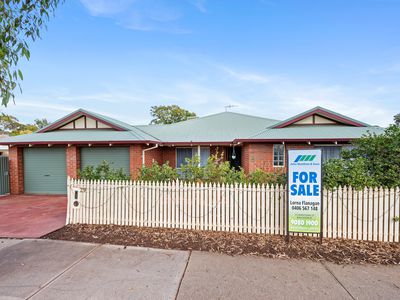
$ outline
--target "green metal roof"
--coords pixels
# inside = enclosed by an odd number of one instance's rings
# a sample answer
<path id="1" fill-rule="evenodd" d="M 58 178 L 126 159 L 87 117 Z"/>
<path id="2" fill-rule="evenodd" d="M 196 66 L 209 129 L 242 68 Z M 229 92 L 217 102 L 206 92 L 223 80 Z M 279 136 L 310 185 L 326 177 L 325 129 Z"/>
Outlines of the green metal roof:
<path id="1" fill-rule="evenodd" d="M 373 126 L 362 127 L 346 126 L 334 125 L 310 126 L 304 125 L 306 126 L 296 126 L 281 128 L 270 128 L 249 137 L 249 139 L 260 140 L 289 140 L 304 139 L 302 140 L 311 139 L 352 139 L 359 138 L 363 135 L 368 133 L 383 134 L 384 128 Z"/>
<path id="2" fill-rule="evenodd" d="M 346 140 L 360 137 L 368 132 L 379 134 L 383 132 L 383 128 L 371 126 L 362 127 L 339 125 L 313 125 L 291 126 L 280 128 L 274 128 L 276 124 L 280 124 L 281 122 L 271 119 L 230 112 L 224 112 L 168 125 L 142 125 L 134 126 L 103 115 L 80 109 L 53 123 L 58 125 L 48 126 L 49 131 L 6 138 L 1 140 L 0 144 L 6 145 L 11 144 L 84 143 L 129 143 L 140 142 L 177 144 L 182 143 L 231 143 L 235 141 L 302 140 Z M 124 130 L 103 129 L 99 130 L 51 130 L 66 121 L 69 116 L 74 119 L 80 112 L 87 114 L 114 125 Z"/>
<path id="3" fill-rule="evenodd" d="M 152 142 L 159 142 L 159 141 L 139 130 L 126 131 L 104 130 L 61 130 L 57 131 L 53 131 L 42 133 L 35 133 L 10 137 L 0 140 L 2 144 L 32 143 L 75 143 L 73 142 L 91 143 L 102 142 L 106 143 L 115 142 L 137 142 L 141 141 Z"/>
<path id="4" fill-rule="evenodd" d="M 225 112 L 180 122 L 168 125 L 149 125 L 135 126 L 162 141 L 171 143 L 176 142 L 231 142 L 237 138 L 244 138 L 256 133 L 265 128 L 266 128 L 279 121 L 276 120 L 236 113 L 230 112 Z"/>

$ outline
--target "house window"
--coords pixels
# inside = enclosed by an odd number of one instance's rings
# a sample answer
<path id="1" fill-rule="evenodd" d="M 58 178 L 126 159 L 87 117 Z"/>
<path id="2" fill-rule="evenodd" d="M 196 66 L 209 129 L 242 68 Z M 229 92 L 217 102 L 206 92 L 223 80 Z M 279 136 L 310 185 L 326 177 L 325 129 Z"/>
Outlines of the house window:
<path id="1" fill-rule="evenodd" d="M 198 155 L 198 147 L 192 147 L 188 148 L 177 148 L 176 151 L 176 166 L 178 169 L 182 165 L 186 165 L 187 163 L 186 159 L 191 159 Z M 201 147 L 200 150 L 200 166 L 203 167 L 206 165 L 208 160 L 210 156 L 210 148 L 208 147 Z"/>
<path id="2" fill-rule="evenodd" d="M 322 164 L 330 159 L 336 159 L 341 157 L 341 153 L 342 147 L 340 146 L 320 146 L 322 147 L 317 147 L 322 150 Z"/>
<path id="3" fill-rule="evenodd" d="M 274 144 L 273 147 L 273 166 L 276 167 L 283 167 L 284 165 L 285 156 L 284 151 L 285 153 L 285 148 L 283 144 Z"/>

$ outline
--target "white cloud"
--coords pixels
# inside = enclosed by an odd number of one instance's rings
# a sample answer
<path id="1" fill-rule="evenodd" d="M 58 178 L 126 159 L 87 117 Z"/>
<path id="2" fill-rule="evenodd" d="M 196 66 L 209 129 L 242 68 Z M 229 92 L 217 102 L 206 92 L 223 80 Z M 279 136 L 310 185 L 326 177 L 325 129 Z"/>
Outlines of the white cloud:
<path id="1" fill-rule="evenodd" d="M 206 5 L 206 0 L 186 0 L 191 4 L 198 10 L 203 13 L 205 13 L 207 12 Z"/>
<path id="2" fill-rule="evenodd" d="M 172 55 L 168 54 L 162 57 L 173 70 L 163 66 L 143 74 L 140 69 L 121 80 L 115 81 L 110 77 L 97 85 L 83 86 L 78 89 L 71 86 L 64 88 L 56 87 L 52 90 L 41 89 L 35 94 L 25 94 L 16 98 L 17 105 L 2 110 L 29 122 L 36 118 L 46 117 L 50 120 L 54 120 L 80 107 L 108 115 L 132 124 L 147 124 L 150 120 L 149 110 L 151 106 L 177 104 L 202 116 L 223 111 L 225 105 L 235 105 L 232 111 L 282 120 L 316 106 L 322 106 L 368 123 L 385 126 L 392 122 L 393 115 L 398 113 L 397 97 L 400 93 L 398 85 L 386 83 L 358 85 L 354 82 L 342 84 L 328 84 L 321 82 L 318 78 L 311 81 L 247 68 L 245 73 L 235 66 L 222 66 L 199 56 Z"/>
<path id="3" fill-rule="evenodd" d="M 180 26 L 179 21 L 184 15 L 185 4 L 196 8 L 196 11 L 205 12 L 205 1 L 199 0 L 176 1 L 162 0 L 81 0 L 82 3 L 92 16 L 105 17 L 115 20 L 116 24 L 133 30 L 144 31 L 158 31 L 176 34 L 186 34 L 192 32 Z"/>
<path id="4" fill-rule="evenodd" d="M 235 71 L 232 69 L 224 66 L 220 68 L 227 73 L 229 75 L 235 79 L 243 81 L 246 81 L 259 84 L 263 84 L 271 82 L 271 77 L 254 73 L 242 72 Z"/>
<path id="5" fill-rule="evenodd" d="M 129 8 L 135 1 L 136 0 L 111 0 L 113 1 L 107 0 L 81 0 L 81 3 L 84 5 L 91 15 L 96 16 L 109 16 L 117 14 L 123 12 Z"/>

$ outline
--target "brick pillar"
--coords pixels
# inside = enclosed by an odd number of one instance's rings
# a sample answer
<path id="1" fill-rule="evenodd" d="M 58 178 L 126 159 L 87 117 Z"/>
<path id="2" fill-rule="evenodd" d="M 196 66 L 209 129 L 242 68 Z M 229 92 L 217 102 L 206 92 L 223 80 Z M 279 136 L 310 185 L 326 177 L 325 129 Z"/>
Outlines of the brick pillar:
<path id="1" fill-rule="evenodd" d="M 133 145 L 130 145 L 129 154 L 130 152 L 130 172 L 132 180 L 134 180 L 138 178 L 139 172 L 142 165 L 142 149 L 143 149 L 142 145 L 138 145 L 137 144 Z"/>
<path id="2" fill-rule="evenodd" d="M 9 150 L 9 167 L 10 189 L 10 193 L 14 195 L 19 194 L 24 194 L 24 182 L 23 159 L 23 148 L 19 147 L 10 147 Z"/>
<path id="3" fill-rule="evenodd" d="M 242 152 L 241 165 L 244 170 L 244 171 L 247 175 L 249 173 L 250 155 L 249 157 L 250 145 L 248 144 L 244 144 L 242 148 Z"/>
<path id="4" fill-rule="evenodd" d="M 80 169 L 80 152 L 78 147 L 76 146 L 69 146 L 71 147 L 67 147 L 66 154 L 67 172 L 67 176 L 71 177 L 72 178 L 78 178 L 78 174 Z"/>

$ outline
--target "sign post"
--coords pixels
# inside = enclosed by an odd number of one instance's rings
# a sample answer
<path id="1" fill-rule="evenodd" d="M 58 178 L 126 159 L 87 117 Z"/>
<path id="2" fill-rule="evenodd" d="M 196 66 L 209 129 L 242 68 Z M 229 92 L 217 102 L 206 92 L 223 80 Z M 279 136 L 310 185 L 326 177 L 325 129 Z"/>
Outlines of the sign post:
<path id="1" fill-rule="evenodd" d="M 287 240 L 289 240 L 289 232 L 306 233 L 318 233 L 322 242 L 322 157 L 320 148 L 310 150 L 288 150 L 287 191 Z"/>

